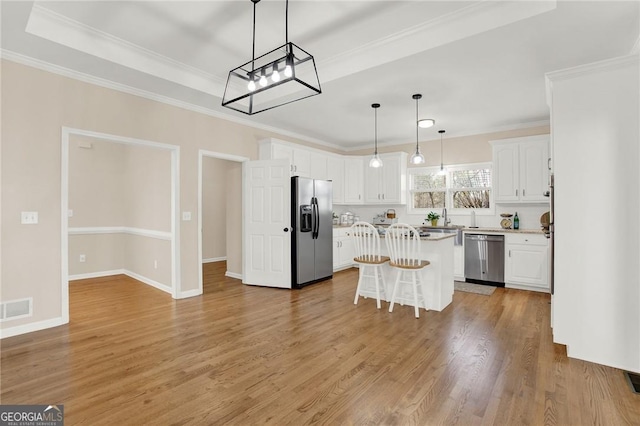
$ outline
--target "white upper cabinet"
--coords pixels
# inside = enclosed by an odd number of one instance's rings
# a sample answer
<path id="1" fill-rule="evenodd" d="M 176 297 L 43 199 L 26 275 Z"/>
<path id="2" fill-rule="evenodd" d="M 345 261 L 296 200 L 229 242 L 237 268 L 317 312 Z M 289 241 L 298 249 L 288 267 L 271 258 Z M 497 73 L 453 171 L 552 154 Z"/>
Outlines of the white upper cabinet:
<path id="1" fill-rule="evenodd" d="M 493 149 L 493 181 L 494 198 L 496 203 L 545 203 L 550 200 L 544 195 L 548 190 L 549 168 L 549 135 L 544 135 L 509 139 L 491 142 Z"/>
<path id="2" fill-rule="evenodd" d="M 333 190 L 333 204 L 339 204 L 344 203 L 345 193 L 345 160 L 342 158 L 328 156 L 327 161 L 327 178 L 333 182 L 332 186 Z"/>
<path id="3" fill-rule="evenodd" d="M 406 184 L 407 154 L 403 152 L 379 155 L 383 162 L 383 166 L 379 168 L 374 168 L 366 167 L 364 172 L 365 184 L 364 182 L 365 194 L 364 202 L 368 204 L 406 204 Z"/>
<path id="4" fill-rule="evenodd" d="M 311 174 L 311 151 L 303 148 L 299 148 L 291 144 L 273 139 L 266 139 L 259 142 L 259 157 L 261 160 L 274 159 L 289 159 L 290 163 L 290 170 L 291 176 L 313 177 Z"/>
<path id="5" fill-rule="evenodd" d="M 358 157 L 344 157 L 344 204 L 361 204 L 364 202 L 363 179 L 363 169 L 364 163 L 362 158 Z"/>

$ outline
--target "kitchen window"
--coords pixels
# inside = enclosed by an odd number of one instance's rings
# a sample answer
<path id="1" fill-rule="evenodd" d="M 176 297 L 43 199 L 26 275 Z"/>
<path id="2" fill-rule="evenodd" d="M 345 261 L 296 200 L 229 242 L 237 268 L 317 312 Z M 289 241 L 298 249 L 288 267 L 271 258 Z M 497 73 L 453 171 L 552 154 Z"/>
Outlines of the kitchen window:
<path id="1" fill-rule="evenodd" d="M 440 167 L 418 168 L 410 168 L 408 172 L 409 184 L 409 213 L 418 214 L 426 214 L 433 210 L 438 210 L 446 207 L 450 213 L 464 214 L 472 209 L 479 213 L 484 212 L 489 213 L 493 211 L 491 180 L 491 163 L 486 163 L 453 166 L 448 166 L 445 175 L 438 174 Z"/>

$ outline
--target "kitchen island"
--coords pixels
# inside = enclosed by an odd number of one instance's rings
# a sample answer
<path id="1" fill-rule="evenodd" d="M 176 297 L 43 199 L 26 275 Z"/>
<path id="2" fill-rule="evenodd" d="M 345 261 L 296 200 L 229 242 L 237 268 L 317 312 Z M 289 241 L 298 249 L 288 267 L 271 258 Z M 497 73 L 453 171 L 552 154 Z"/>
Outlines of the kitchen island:
<path id="1" fill-rule="evenodd" d="M 426 237 L 421 237 L 421 260 L 428 260 L 431 264 L 423 269 L 421 278 L 422 290 L 426 300 L 426 309 L 430 310 L 441 311 L 451 303 L 454 291 L 453 260 L 454 234 L 433 234 Z M 390 266 L 387 262 L 383 267 L 383 272 L 385 280 L 385 294 L 380 297 L 389 302 L 398 269 Z M 401 285 L 396 298 L 396 304 L 414 306 L 413 297 L 409 285 Z M 375 299 L 375 284 L 373 278 L 366 278 L 360 293 L 366 297 L 371 297 Z M 387 248 L 383 236 L 381 236 L 381 251 L 383 255 L 388 256 Z"/>

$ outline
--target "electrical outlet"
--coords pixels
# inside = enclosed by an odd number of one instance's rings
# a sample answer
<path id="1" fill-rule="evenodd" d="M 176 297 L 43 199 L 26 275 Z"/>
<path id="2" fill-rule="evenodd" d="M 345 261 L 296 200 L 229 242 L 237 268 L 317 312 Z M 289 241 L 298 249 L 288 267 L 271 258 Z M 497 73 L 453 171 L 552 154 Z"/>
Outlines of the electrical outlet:
<path id="1" fill-rule="evenodd" d="M 86 262 L 86 256 L 85 254 L 81 254 L 79 257 L 79 262 Z"/>
<path id="2" fill-rule="evenodd" d="M 38 224 L 38 212 L 23 212 L 25 211 L 21 212 L 21 224 Z"/>
<path id="3" fill-rule="evenodd" d="M 182 220 L 185 221 L 190 221 L 191 219 L 191 212 L 188 212 L 186 211 L 182 213 Z"/>
<path id="4" fill-rule="evenodd" d="M 156 260 L 154 260 L 154 269 L 157 269 L 158 267 L 158 261 Z"/>

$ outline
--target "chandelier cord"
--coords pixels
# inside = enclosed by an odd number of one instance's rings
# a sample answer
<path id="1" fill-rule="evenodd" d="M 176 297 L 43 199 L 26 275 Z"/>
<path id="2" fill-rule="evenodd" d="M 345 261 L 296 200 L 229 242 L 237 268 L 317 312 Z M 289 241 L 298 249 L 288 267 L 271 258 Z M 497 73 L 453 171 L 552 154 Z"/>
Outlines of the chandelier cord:
<path id="1" fill-rule="evenodd" d="M 285 36 L 286 44 L 288 44 L 288 0 L 286 0 L 285 15 Z"/>
<path id="2" fill-rule="evenodd" d="M 253 80 L 253 75 L 255 59 L 255 38 L 256 18 L 256 9 L 257 1 L 253 1 L 253 28 L 252 49 L 252 78 Z"/>
<path id="3" fill-rule="evenodd" d="M 375 133 L 374 137 L 375 145 L 375 150 L 374 155 L 376 155 L 378 154 L 377 147 L 377 108 L 374 109 L 375 115 Z"/>

